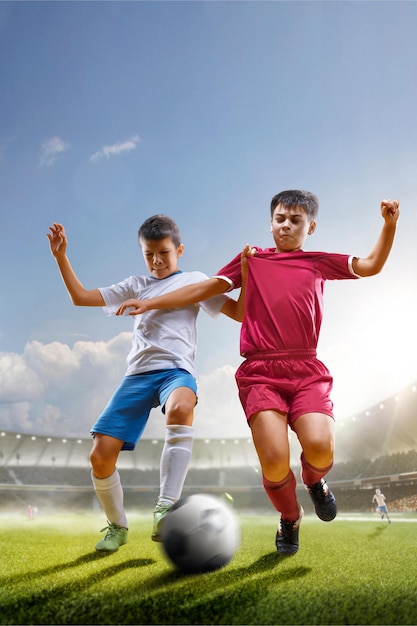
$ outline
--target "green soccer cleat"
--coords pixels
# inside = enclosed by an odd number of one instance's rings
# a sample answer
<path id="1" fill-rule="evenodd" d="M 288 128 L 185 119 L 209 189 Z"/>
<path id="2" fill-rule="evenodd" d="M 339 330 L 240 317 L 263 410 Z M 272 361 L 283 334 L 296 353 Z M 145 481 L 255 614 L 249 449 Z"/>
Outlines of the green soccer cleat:
<path id="1" fill-rule="evenodd" d="M 95 547 L 96 551 L 103 552 L 116 552 L 120 547 L 128 542 L 128 529 L 109 522 L 109 526 L 104 528 L 99 532 L 107 531 L 105 537 L 97 543 Z"/>
<path id="2" fill-rule="evenodd" d="M 168 512 L 172 507 L 172 504 L 156 504 L 153 514 L 153 526 L 152 533 L 151 537 L 153 541 L 157 542 L 161 542 L 161 533 L 162 529 L 163 521 L 166 516 Z"/>

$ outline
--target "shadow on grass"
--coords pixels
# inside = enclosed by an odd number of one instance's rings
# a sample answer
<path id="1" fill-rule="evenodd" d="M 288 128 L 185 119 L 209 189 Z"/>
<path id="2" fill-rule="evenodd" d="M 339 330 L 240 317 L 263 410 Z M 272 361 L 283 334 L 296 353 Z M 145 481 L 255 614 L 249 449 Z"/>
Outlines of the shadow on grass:
<path id="1" fill-rule="evenodd" d="M 39 570 L 26 571 L 24 574 L 19 574 L 12 576 L 0 577 L 0 586 L 13 583 L 19 583 L 27 581 L 33 581 L 34 578 L 55 574 L 97 561 L 103 560 L 104 561 L 114 553 L 106 553 L 94 552 L 79 557 L 73 561 L 64 563 Z M 128 568 L 137 568 L 149 566 L 155 563 L 155 559 L 133 559 L 116 565 L 105 570 L 108 574 L 112 575 Z"/>
<path id="2" fill-rule="evenodd" d="M 226 576 L 229 582 L 232 578 L 238 578 L 240 581 L 243 573 L 248 576 L 266 571 L 270 571 L 281 563 L 289 563 L 291 558 L 279 555 L 275 551 L 264 555 L 247 567 L 231 570 L 222 568 L 211 572 L 189 573 L 184 572 L 179 569 L 174 569 L 159 576 L 155 577 L 154 583 L 156 587 L 167 583 L 184 579 L 191 580 L 216 575 L 216 580 L 219 581 L 219 577 Z"/>
<path id="3" fill-rule="evenodd" d="M 148 582 L 146 595 L 142 596 L 139 604 L 127 603 L 126 611 L 131 621 L 124 623 L 149 624 L 233 624 L 237 615 L 253 614 L 259 602 L 263 602 L 271 589 L 276 593 L 292 580 L 298 580 L 310 574 L 312 568 L 292 563 L 291 557 L 283 557 L 274 552 L 262 556 L 247 567 L 232 569 L 227 568 L 208 573 L 188 575 L 176 570 L 156 576 Z M 185 581 L 185 585 L 174 585 Z"/>
<path id="4" fill-rule="evenodd" d="M 292 579 L 298 579 L 307 575 L 312 569 L 298 565 L 287 567 L 291 560 L 274 552 L 262 556 L 246 567 L 226 568 L 203 574 L 186 575 L 179 570 L 171 570 L 161 575 L 145 576 L 133 583 L 126 583 L 113 593 L 107 589 L 105 599 L 107 623 L 129 624 L 218 623 L 219 615 L 223 615 L 229 623 L 233 605 L 249 612 L 264 595 L 269 586 L 276 588 Z M 104 599 L 95 591 L 95 602 L 91 603 L 88 593 L 90 587 L 126 570 L 146 567 L 154 563 L 154 559 L 131 559 L 107 567 L 107 558 L 95 553 L 82 556 L 71 562 L 15 577 L 15 582 L 32 581 L 36 577 L 54 574 L 99 560 L 103 561 L 104 567 L 79 577 L 51 587 L 31 590 L 28 585 L 27 594 L 12 594 L 2 604 L 3 617 L 7 619 L 12 615 L 16 621 L 3 621 L 0 617 L 0 623 L 36 623 L 30 619 L 36 614 L 43 624 L 61 624 L 100 623 L 104 616 L 98 612 Z M 122 607 L 123 613 L 122 622 L 120 612 Z"/>
<path id="5" fill-rule="evenodd" d="M 236 587 L 239 594 L 243 584 L 245 589 L 244 598 L 251 597 L 251 588 L 258 588 L 261 581 L 263 585 L 270 583 L 276 585 L 308 575 L 312 568 L 303 566 L 286 567 L 291 563 L 291 557 L 282 556 L 274 552 L 263 555 L 247 567 L 232 569 L 226 567 L 212 572 L 188 574 L 177 569 L 166 572 L 147 581 L 147 592 L 157 591 L 158 600 L 162 600 L 162 606 L 165 606 L 164 597 L 169 595 L 176 598 L 176 604 L 181 606 L 184 587 L 181 583 L 177 590 L 169 586 L 175 583 L 180 583 L 184 580 L 188 592 L 192 594 L 195 590 L 199 590 L 203 584 L 209 595 L 215 595 L 217 599 L 226 593 L 228 597 L 234 593 L 233 588 Z M 197 593 L 200 605 L 202 601 L 201 595 Z M 285 562 L 286 568 L 281 567 Z"/>
<path id="6" fill-rule="evenodd" d="M 387 529 L 388 525 L 387 523 L 382 525 L 380 525 L 374 528 L 372 532 L 367 534 L 368 539 L 376 539 L 381 536 L 382 531 L 383 532 Z"/>

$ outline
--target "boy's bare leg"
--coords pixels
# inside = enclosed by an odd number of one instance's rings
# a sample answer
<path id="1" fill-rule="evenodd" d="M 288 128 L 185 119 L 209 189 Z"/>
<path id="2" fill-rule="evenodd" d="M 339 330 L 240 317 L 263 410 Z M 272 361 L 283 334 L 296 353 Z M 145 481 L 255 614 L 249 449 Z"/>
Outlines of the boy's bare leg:
<path id="1" fill-rule="evenodd" d="M 107 435 L 96 433 L 94 436 L 94 441 L 92 449 L 90 453 L 90 461 L 93 471 L 95 477 L 101 479 L 109 477 L 115 470 L 118 456 L 123 445 L 123 441 Z"/>
<path id="2" fill-rule="evenodd" d="M 316 482 L 328 472 L 332 467 L 334 455 L 334 421 L 332 417 L 321 413 L 309 413 L 301 416 L 294 422 L 293 428 L 300 442 L 306 462 L 313 468 L 317 468 Z M 305 484 L 311 484 L 311 482 L 304 480 Z"/>
<path id="3" fill-rule="evenodd" d="M 280 482 L 287 476 L 290 469 L 290 450 L 288 438 L 288 432 L 287 415 L 274 410 L 267 410 L 252 415 L 249 422 L 255 447 L 259 458 L 264 477 L 273 482 Z"/>
<path id="4" fill-rule="evenodd" d="M 296 481 L 293 473 L 290 468 L 290 447 L 288 437 L 287 415 L 276 411 L 269 410 L 254 414 L 250 419 L 250 425 L 254 442 L 262 469 L 264 488 L 275 509 L 280 512 L 285 520 L 293 522 L 299 518 L 299 507 L 296 496 Z"/>

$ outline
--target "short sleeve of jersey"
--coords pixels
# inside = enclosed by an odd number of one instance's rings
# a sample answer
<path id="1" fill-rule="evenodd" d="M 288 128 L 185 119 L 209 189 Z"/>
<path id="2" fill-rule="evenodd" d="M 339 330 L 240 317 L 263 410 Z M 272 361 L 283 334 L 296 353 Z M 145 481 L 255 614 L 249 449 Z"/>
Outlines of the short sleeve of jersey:
<path id="1" fill-rule="evenodd" d="M 214 276 L 216 278 L 220 278 L 224 280 L 229 283 L 230 287 L 229 291 L 241 287 L 241 252 L 239 252 L 232 260 L 217 272 Z M 254 247 L 259 253 L 262 249 L 258 247 Z"/>
<path id="2" fill-rule="evenodd" d="M 342 254 L 322 253 L 316 253 L 310 255 L 316 267 L 320 272 L 324 279 L 329 280 L 338 280 L 359 278 L 361 277 L 353 272 L 352 261 L 354 257 Z M 307 252 L 306 254 L 307 258 L 309 256 Z"/>
<path id="3" fill-rule="evenodd" d="M 352 268 L 352 262 L 353 258 L 343 254 L 321 253 L 302 253 L 306 258 L 310 258 L 322 275 L 325 280 L 337 280 L 353 278 L 360 278 L 354 272 Z M 229 291 L 241 287 L 241 253 L 239 253 L 227 264 L 216 273 L 214 277 L 224 279 L 229 283 L 230 287 Z M 269 248 L 263 251 L 260 247 L 255 247 L 257 254 L 261 258 L 271 259 L 278 258 L 273 248 Z M 292 252 L 284 255 L 289 259 Z M 299 251 L 294 254 L 299 254 Z"/>
<path id="4" fill-rule="evenodd" d="M 121 304 L 125 301 L 133 298 L 140 299 L 140 296 L 145 285 L 142 276 L 131 276 L 118 283 L 105 287 L 100 287 L 99 290 L 104 300 L 105 304 L 102 311 L 108 316 L 115 315 Z"/>

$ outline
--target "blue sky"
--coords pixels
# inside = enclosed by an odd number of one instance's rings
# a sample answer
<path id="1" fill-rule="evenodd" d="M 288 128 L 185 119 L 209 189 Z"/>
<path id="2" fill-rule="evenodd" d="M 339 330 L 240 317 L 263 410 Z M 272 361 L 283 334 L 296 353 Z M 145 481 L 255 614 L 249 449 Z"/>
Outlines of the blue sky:
<path id="1" fill-rule="evenodd" d="M 417 168 L 416 114 L 417 106 L 417 2 L 388 2 L 0 2 L 0 260 L 3 294 L 0 310 L 0 429 L 84 435 L 123 374 L 129 343 L 130 320 L 106 318 L 100 310 L 73 308 L 62 285 L 44 233 L 54 220 L 66 225 L 71 263 L 86 287 L 104 286 L 145 270 L 136 231 L 146 216 L 164 211 L 179 223 L 185 246 L 181 269 L 215 273 L 247 243 L 270 246 L 269 199 L 281 189 L 304 188 L 317 193 L 321 205 L 317 231 L 308 242 L 308 248 L 366 256 L 374 244 L 382 225 L 378 204 L 386 196 L 401 200 L 401 216 L 394 250 L 382 275 L 364 281 L 327 285 L 325 315 L 318 353 L 334 373 L 336 414 L 342 421 L 417 380 L 416 296 Z M 236 395 L 233 373 L 239 362 L 237 324 L 225 318 L 213 321 L 201 313 L 199 325 L 200 400 L 195 428 L 200 436 L 244 436 L 248 433 Z M 158 414 L 148 428 L 147 436 L 161 435 L 162 418 Z"/>

